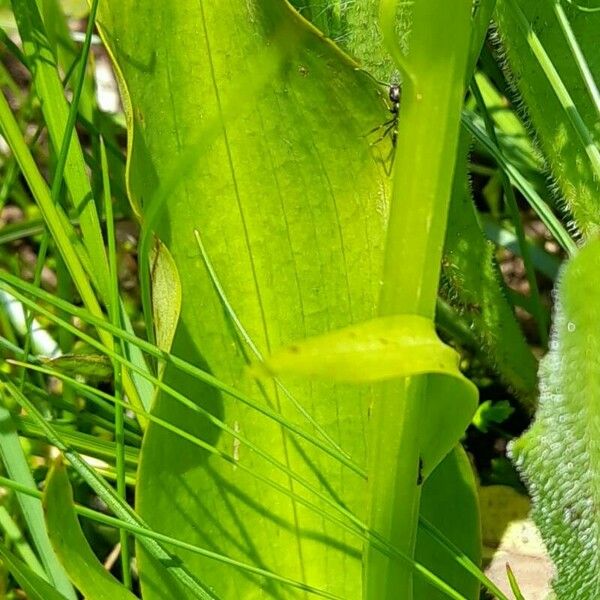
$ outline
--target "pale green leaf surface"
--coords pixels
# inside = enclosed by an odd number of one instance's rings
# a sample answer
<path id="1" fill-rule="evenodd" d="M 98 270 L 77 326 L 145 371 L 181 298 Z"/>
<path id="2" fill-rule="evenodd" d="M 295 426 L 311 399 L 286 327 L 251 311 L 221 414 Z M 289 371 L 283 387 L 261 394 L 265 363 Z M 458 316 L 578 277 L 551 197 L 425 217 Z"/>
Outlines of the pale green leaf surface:
<path id="1" fill-rule="evenodd" d="M 459 356 L 455 351 L 441 342 L 438 338 L 432 321 L 417 315 L 399 315 L 375 319 L 295 343 L 272 354 L 263 364 L 266 371 L 273 375 L 296 375 L 310 377 L 319 377 L 342 382 L 364 383 L 428 373 L 453 375 L 457 372 Z"/>
<path id="2" fill-rule="evenodd" d="M 597 507 L 600 500 L 600 455 L 598 449 L 600 434 L 600 415 L 598 401 L 600 397 L 600 281 L 600 241 L 594 240 L 586 246 L 564 267 L 559 279 L 550 351 L 540 364 L 540 401 L 534 424 L 511 448 L 513 458 L 528 487 L 532 500 L 532 514 L 558 572 L 553 586 L 560 599 L 595 600 L 600 593 L 600 554 L 598 534 L 600 527 Z"/>
<path id="3" fill-rule="evenodd" d="M 100 16 L 107 40 L 119 65 L 134 107 L 130 186 L 134 201 L 143 205 L 183 151 L 218 114 L 218 106 L 233 107 L 222 115 L 225 134 L 204 153 L 181 187 L 172 191 L 167 209 L 161 215 L 159 233 L 177 262 L 184 302 L 172 352 L 211 369 L 219 377 L 280 409 L 287 418 L 307 426 L 288 398 L 278 397 L 270 383 L 261 390 L 246 373 L 246 362 L 200 258 L 193 234 L 197 228 L 228 299 L 261 352 L 375 317 L 387 209 L 383 173 L 372 157 L 365 134 L 387 119 L 387 111 L 371 81 L 291 13 L 283 2 L 226 4 L 181 2 L 168 4 L 108 3 Z M 138 511 L 153 525 L 182 537 L 349 598 L 361 593 L 361 541 L 244 473 L 150 424 L 143 449 L 138 490 Z M 333 460 L 299 442 L 253 411 L 220 396 L 195 380 L 168 369 L 166 380 L 227 421 L 323 492 L 340 499 L 361 517 L 365 516 L 366 484 Z M 325 382 L 304 382 L 290 387 L 293 394 L 355 461 L 365 463 L 367 409 L 375 394 L 372 386 L 346 386 Z M 184 555 L 191 567 L 223 597 L 300 597 L 305 595 L 192 555 Z M 220 446 L 239 461 L 289 487 L 290 480 L 227 436 L 218 433 L 193 414 L 161 396 L 155 408 L 156 414 Z M 145 595 L 151 599 L 169 594 L 143 555 L 140 562 Z M 234 83 L 269 68 L 275 75 L 248 98 Z M 280 67 L 260 63 L 266 39 L 274 50 Z"/>
<path id="4" fill-rule="evenodd" d="M 63 595 L 55 588 L 29 568 L 26 564 L 13 554 L 2 544 L 0 544 L 0 556 L 5 566 L 26 593 L 29 600 L 66 600 L 67 597 Z"/>
<path id="5" fill-rule="evenodd" d="M 553 1 L 531 2 L 524 0 L 498 0 L 495 16 L 513 84 L 522 97 L 525 110 L 537 135 L 539 144 L 548 161 L 550 171 L 557 184 L 576 225 L 583 234 L 592 234 L 600 225 L 600 205 L 598 201 L 600 190 L 598 172 L 590 161 L 589 151 L 574 126 L 573 115 L 578 114 L 592 138 L 597 139 L 600 126 L 599 109 L 591 98 L 553 9 Z M 579 10 L 575 4 L 560 2 L 589 69 L 597 84 L 600 73 L 600 53 L 598 45 L 598 31 L 600 27 L 600 12 L 587 12 Z M 532 33 L 536 36 L 574 103 L 566 109 L 562 107 L 558 97 L 540 63 L 532 52 L 531 41 Z M 521 21 L 521 13 L 531 28 L 524 27 Z"/>
<path id="6" fill-rule="evenodd" d="M 51 469 L 47 479 L 43 499 L 43 505 L 51 541 L 55 550 L 71 579 L 88 600 L 134 600 L 136 597 L 113 577 L 100 562 L 93 552 L 84 535 L 75 512 L 72 491 L 63 461 L 57 461 Z"/>

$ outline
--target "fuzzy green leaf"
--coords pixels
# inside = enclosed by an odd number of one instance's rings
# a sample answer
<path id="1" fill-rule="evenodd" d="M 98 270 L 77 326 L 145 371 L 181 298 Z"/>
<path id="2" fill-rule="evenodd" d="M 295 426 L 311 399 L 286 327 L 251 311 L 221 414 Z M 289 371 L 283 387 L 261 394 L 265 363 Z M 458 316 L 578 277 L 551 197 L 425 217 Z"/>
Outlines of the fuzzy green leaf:
<path id="1" fill-rule="evenodd" d="M 600 206 L 598 199 L 600 192 L 600 152 L 596 141 L 600 120 L 598 109 L 598 91 L 594 89 L 600 77 L 600 54 L 597 42 L 600 25 L 600 12 L 581 11 L 576 2 L 509 0 L 498 0 L 495 18 L 497 22 L 513 85 L 522 97 L 524 108 L 536 133 L 540 146 L 548 161 L 548 165 L 577 227 L 585 234 L 591 234 L 600 228 Z M 584 57 L 578 65 L 576 54 L 569 46 L 567 34 L 571 34 Z M 580 64 L 585 64 L 595 84 L 587 85 L 580 69 Z M 564 29 L 559 18 L 561 13 L 565 15 L 567 23 Z"/>
<path id="2" fill-rule="evenodd" d="M 564 268 L 559 278 L 550 351 L 540 364 L 540 399 L 535 421 L 529 431 L 512 445 L 511 452 L 518 468 L 525 480 L 532 498 L 532 515 L 541 532 L 557 571 L 554 587 L 560 600 L 596 600 L 600 589 L 600 546 L 598 534 L 600 523 L 597 507 L 600 500 L 600 453 L 597 446 L 600 435 L 600 283 L 600 241 L 596 240 L 587 245 Z"/>

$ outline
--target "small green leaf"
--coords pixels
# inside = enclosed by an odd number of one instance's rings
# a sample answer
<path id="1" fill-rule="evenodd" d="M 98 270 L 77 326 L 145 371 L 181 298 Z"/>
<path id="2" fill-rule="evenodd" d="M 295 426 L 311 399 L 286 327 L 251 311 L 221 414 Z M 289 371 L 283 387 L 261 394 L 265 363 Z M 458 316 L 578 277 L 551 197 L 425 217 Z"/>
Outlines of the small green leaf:
<path id="1" fill-rule="evenodd" d="M 514 409 L 507 400 L 501 400 L 493 403 L 491 400 L 485 400 L 478 408 L 473 418 L 472 425 L 486 434 L 492 424 L 504 422 L 514 411 Z"/>
<path id="2" fill-rule="evenodd" d="M 56 358 L 43 360 L 43 363 L 54 369 L 69 375 L 78 375 L 97 381 L 107 381 L 113 378 L 113 368 L 109 357 L 105 355 L 95 354 L 66 354 Z"/>
<path id="3" fill-rule="evenodd" d="M 540 399 L 535 421 L 530 430 L 510 447 L 511 455 L 526 483 L 532 498 L 532 514 L 556 567 L 556 576 L 553 585 L 559 599 L 596 600 L 600 586 L 600 571 L 598 567 L 600 519 L 597 508 L 600 497 L 600 453 L 598 447 L 600 436 L 600 281 L 600 240 L 595 240 L 584 247 L 562 270 L 557 289 L 557 301 L 550 350 L 540 364 Z"/>
<path id="4" fill-rule="evenodd" d="M 524 596 L 520 590 L 518 583 L 514 574 L 509 564 L 507 562 L 506 566 L 507 576 L 512 591 L 514 595 L 516 600 L 525 600 Z"/>
<path id="5" fill-rule="evenodd" d="M 88 600 L 133 600 L 137 598 L 123 586 L 106 570 L 93 553 L 82 531 L 75 512 L 72 491 L 64 465 L 60 460 L 55 463 L 48 476 L 43 501 L 47 524 L 52 545 L 73 582 Z"/>
<path id="6" fill-rule="evenodd" d="M 4 564 L 26 593 L 29 600 L 65 600 L 67 599 L 45 580 L 34 572 L 22 561 L 13 554 L 2 544 L 0 544 L 0 557 Z"/>
<path id="7" fill-rule="evenodd" d="M 152 268 L 152 303 L 156 343 L 159 348 L 167 352 L 170 350 L 178 323 L 181 305 L 181 285 L 176 265 L 171 254 L 163 243 L 157 238 L 151 260 Z"/>

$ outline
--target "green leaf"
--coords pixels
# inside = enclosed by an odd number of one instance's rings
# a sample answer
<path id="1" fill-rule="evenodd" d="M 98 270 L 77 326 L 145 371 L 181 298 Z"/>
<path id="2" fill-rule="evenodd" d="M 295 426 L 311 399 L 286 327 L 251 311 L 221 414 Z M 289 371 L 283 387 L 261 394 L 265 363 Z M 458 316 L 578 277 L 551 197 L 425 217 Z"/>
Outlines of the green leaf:
<path id="1" fill-rule="evenodd" d="M 225 13 L 215 5 L 182 2 L 157 5 L 152 2 L 106 2 L 99 21 L 127 86 L 134 134 L 129 178 L 134 203 L 148 211 L 156 188 L 168 179 L 174 165 L 192 151 L 197 161 L 181 176 L 186 186 L 169 187 L 169 199 L 156 222 L 159 235 L 177 263 L 184 301 L 172 352 L 212 371 L 217 376 L 305 428 L 309 427 L 293 403 L 270 384 L 260 387 L 246 374 L 246 350 L 238 341 L 196 247 L 194 231 L 198 230 L 231 305 L 261 352 L 375 317 L 386 220 L 386 181 L 381 164 L 375 161 L 366 134 L 389 117 L 371 80 L 281 2 L 231 5 Z M 362 540 L 305 508 L 241 470 L 150 424 L 141 460 L 138 489 L 138 510 L 149 523 L 199 545 L 209 544 L 231 556 L 349 598 L 360 594 Z M 357 514 L 364 517 L 366 486 L 361 478 L 244 405 L 221 396 L 193 378 L 168 367 L 164 380 L 212 411 L 270 453 L 327 498 L 341 498 Z M 364 463 L 368 404 L 375 393 L 373 388 L 304 381 L 288 388 L 355 462 Z M 300 493 L 303 486 L 200 418 L 162 394 L 154 408 L 155 414 L 212 443 L 244 465 Z M 286 587 L 189 554 L 182 554 L 187 564 L 224 597 L 245 597 L 263 585 L 267 593 L 290 595 Z M 143 553 L 139 563 L 144 593 L 150 599 L 171 593 Z M 219 138 L 213 142 L 209 135 L 217 118 Z M 314 502 L 331 512 L 323 500 L 306 491 Z"/>
<path id="2" fill-rule="evenodd" d="M 463 133 L 455 173 L 452 199 L 445 243 L 445 253 L 442 265 L 440 293 L 459 313 L 468 324 L 477 342 L 475 350 L 479 352 L 485 362 L 492 367 L 520 398 L 528 411 L 532 412 L 537 383 L 536 376 L 537 362 L 527 344 L 514 315 L 514 311 L 507 299 L 501 274 L 495 259 L 495 249 L 492 243 L 486 240 L 482 231 L 468 185 L 466 165 L 470 135 Z"/>
<path id="3" fill-rule="evenodd" d="M 262 365 L 270 375 L 290 375 L 325 378 L 334 381 L 364 383 L 428 373 L 454 375 L 458 373 L 459 355 L 439 340 L 432 321 L 417 315 L 399 315 L 375 319 L 295 343 L 272 354 Z"/>
<path id="4" fill-rule="evenodd" d="M 562 270 L 556 292 L 556 305 L 550 350 L 540 364 L 540 399 L 535 421 L 531 429 L 511 446 L 512 457 L 526 483 L 532 498 L 532 514 L 556 567 L 555 591 L 560 599 L 596 599 L 600 590 L 598 500 L 600 496 L 600 456 L 597 443 L 600 435 L 600 417 L 598 401 L 600 397 L 600 294 L 600 241 L 594 240 L 586 245 Z"/>
<path id="5" fill-rule="evenodd" d="M 421 516 L 425 518 L 448 538 L 477 566 L 481 561 L 481 539 L 478 497 L 474 473 L 468 457 L 462 447 L 458 446 L 438 466 L 424 484 L 421 499 Z M 419 529 L 415 558 L 434 572 L 454 589 L 468 598 L 474 600 L 479 599 L 479 584 L 475 578 L 467 574 L 465 570 L 427 531 Z M 414 600 L 441 600 L 446 597 L 423 579 L 415 578 Z"/>
<path id="6" fill-rule="evenodd" d="M 156 345 L 162 350 L 168 352 L 171 347 L 176 330 L 181 308 L 181 286 L 176 265 L 166 246 L 157 239 L 152 259 L 152 301 L 154 325 L 156 336 Z"/>
<path id="7" fill-rule="evenodd" d="M 75 593 L 50 544 L 40 505 L 29 497 L 17 493 L 17 498 L 34 545 L 46 570 L 47 575 L 56 586 L 58 590 L 68 598 L 75 598 Z M 0 409 L 0 452 L 4 466 L 11 478 L 26 486 L 35 487 L 35 483 L 19 440 L 15 426 L 9 411 L 3 405 Z M 4 388 L 0 386 L 0 395 L 4 401 L 5 395 Z"/>
<path id="8" fill-rule="evenodd" d="M 71 579 L 84 596 L 90 600 L 134 600 L 136 597 L 113 577 L 96 557 L 85 538 L 74 509 L 73 495 L 65 467 L 59 459 L 54 464 L 47 478 L 43 499 L 43 505 L 51 541 L 55 550 Z"/>
<path id="9" fill-rule="evenodd" d="M 22 588 L 26 593 L 29 600 L 65 600 L 66 596 L 63 595 L 46 581 L 33 571 L 22 561 L 13 554 L 2 544 L 0 544 L 0 557 L 7 568 Z"/>
<path id="10" fill-rule="evenodd" d="M 514 411 L 514 409 L 507 400 L 502 400 L 494 402 L 490 400 L 486 400 L 479 406 L 473 418 L 473 425 L 481 431 L 485 433 L 489 430 L 490 426 L 496 423 L 503 423 Z"/>
<path id="11" fill-rule="evenodd" d="M 97 381 L 107 381 L 111 379 L 113 375 L 113 368 L 110 360 L 106 355 L 90 354 L 76 354 L 65 354 L 53 359 L 46 359 L 41 362 L 55 369 L 66 374 L 75 375 L 80 375 L 86 378 Z"/>
<path id="12" fill-rule="evenodd" d="M 548 165 L 577 227 L 586 235 L 596 232 L 600 225 L 600 206 L 597 201 L 600 191 L 600 152 L 595 140 L 600 122 L 598 111 L 598 93 L 595 82 L 600 77 L 600 54 L 597 42 L 597 33 L 600 26 L 600 12 L 580 11 L 575 2 L 530 2 L 522 0 L 497 0 L 496 18 L 512 81 L 522 98 L 525 109 L 537 136 L 540 146 L 548 161 Z M 581 61 L 569 43 L 571 37 L 583 55 Z M 584 70 L 587 68 L 591 81 L 586 81 Z"/>

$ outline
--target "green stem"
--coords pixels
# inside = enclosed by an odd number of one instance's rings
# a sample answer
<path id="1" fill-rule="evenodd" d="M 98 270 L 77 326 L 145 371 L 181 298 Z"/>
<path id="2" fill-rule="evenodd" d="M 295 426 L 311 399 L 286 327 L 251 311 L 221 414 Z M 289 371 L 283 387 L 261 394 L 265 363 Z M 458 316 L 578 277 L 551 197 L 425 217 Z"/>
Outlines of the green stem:
<path id="1" fill-rule="evenodd" d="M 408 54 L 403 56 L 398 46 L 396 30 L 397 1 L 382 0 L 380 9 L 382 32 L 390 52 L 405 74 L 394 169 L 394 176 L 379 315 L 411 313 L 434 319 L 441 261 L 452 182 L 471 33 L 471 0 L 453 0 L 442 5 L 434 0 L 421 0 L 412 5 L 412 27 Z M 427 383 L 426 377 L 416 377 L 406 381 L 385 384 L 380 400 L 373 407 L 370 441 L 369 477 L 370 495 L 370 528 L 410 557 L 414 555 L 421 494 L 419 432 L 426 417 L 425 395 Z M 364 596 L 366 600 L 412 599 L 412 572 L 403 565 L 383 555 L 370 545 L 365 556 Z"/>

